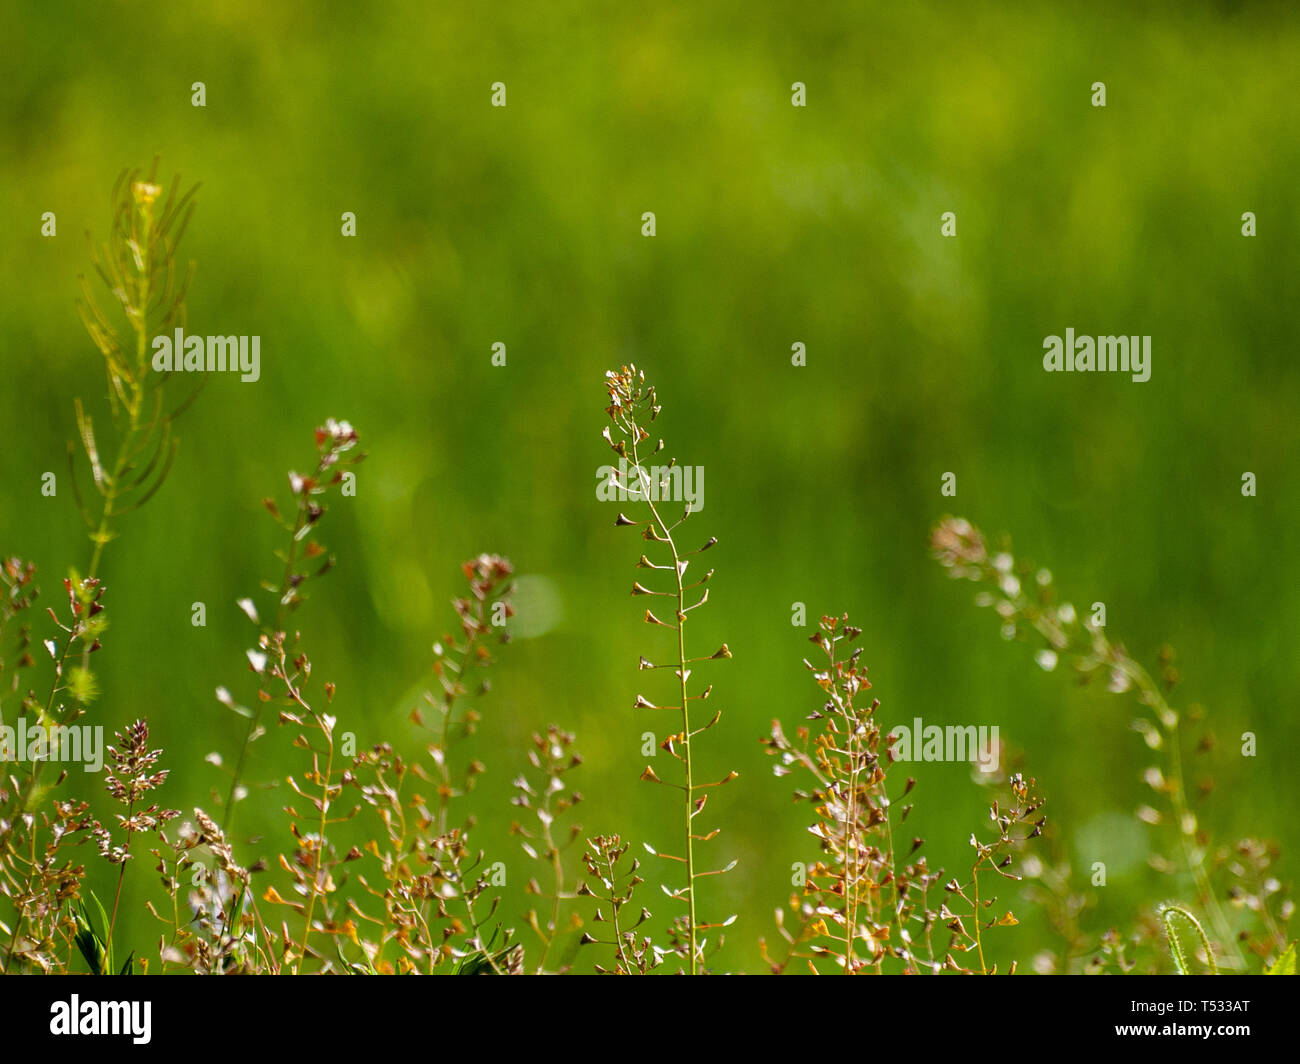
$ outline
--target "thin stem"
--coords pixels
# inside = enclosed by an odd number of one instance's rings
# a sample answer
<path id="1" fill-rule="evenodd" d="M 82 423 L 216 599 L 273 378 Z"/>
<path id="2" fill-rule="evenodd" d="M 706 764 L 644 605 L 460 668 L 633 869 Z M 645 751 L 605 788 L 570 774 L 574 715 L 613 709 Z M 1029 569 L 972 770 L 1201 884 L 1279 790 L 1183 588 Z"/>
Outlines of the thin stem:
<path id="1" fill-rule="evenodd" d="M 847 817 L 844 822 L 845 861 L 845 942 L 844 975 L 854 974 L 854 942 L 857 920 L 860 843 L 858 836 L 857 808 L 859 759 L 857 746 L 858 730 L 851 701 L 846 702 L 837 691 L 833 695 L 848 731 L 847 745 L 850 762 L 850 776 Z M 834 676 L 836 665 L 834 648 L 836 636 L 827 639 L 830 673 Z"/>
<path id="2" fill-rule="evenodd" d="M 306 911 L 303 936 L 293 974 L 298 974 L 305 956 L 312 925 L 312 919 L 317 895 L 321 888 L 319 882 L 323 861 L 326 839 L 327 816 L 330 796 L 330 784 L 335 745 L 333 741 L 332 730 L 326 730 L 322 722 L 317 720 L 327 741 L 327 763 L 323 784 L 318 833 L 315 852 L 316 858 L 313 864 L 312 887 Z M 317 781 L 320 782 L 319 765 L 317 761 Z"/>
<path id="3" fill-rule="evenodd" d="M 617 956 L 625 972 L 631 973 L 632 966 L 625 955 L 623 937 L 619 923 L 619 911 L 621 906 L 615 902 L 616 886 L 614 863 L 607 849 L 604 855 L 606 860 L 607 872 L 607 880 L 610 884 L 611 893 L 610 898 L 613 929 Z"/>
<path id="4" fill-rule="evenodd" d="M 550 815 L 551 800 L 553 793 L 548 786 L 543 803 L 543 811 L 548 815 L 541 820 L 543 828 L 543 838 L 549 851 L 554 879 L 554 889 L 548 933 L 545 939 L 536 974 L 543 974 L 547 958 L 552 945 L 558 934 L 558 925 L 563 884 L 563 869 L 559 849 L 555 844 L 551 827 L 552 819 Z"/>
<path id="5" fill-rule="evenodd" d="M 1161 914 L 1176 966 L 1183 975 L 1191 974 L 1191 968 L 1174 928 L 1174 916 L 1179 915 L 1191 924 L 1202 946 L 1211 974 L 1218 974 L 1218 969 L 1209 940 L 1199 922 L 1189 911 L 1179 906 L 1166 905 Z"/>
<path id="6" fill-rule="evenodd" d="M 687 656 L 684 638 L 684 628 L 687 620 L 681 559 L 670 530 L 661 517 L 647 491 L 645 497 L 651 513 L 672 553 L 676 585 L 676 623 L 682 723 L 682 754 L 685 776 L 684 792 L 686 888 L 688 907 L 689 974 L 697 975 L 697 923 L 694 887 L 695 879 L 693 848 L 694 787 L 693 782 L 689 701 L 687 686 Z M 632 449 L 633 461 L 639 476 L 641 469 L 637 445 L 638 427 L 632 419 Z"/>
<path id="7" fill-rule="evenodd" d="M 439 763 L 443 784 L 439 791 L 438 834 L 443 835 L 448 831 L 447 822 L 452 794 L 451 769 L 448 756 L 451 738 L 451 720 L 462 677 L 471 664 L 472 652 L 485 623 L 487 604 L 481 601 L 474 617 L 474 629 L 472 633 L 466 633 L 465 640 L 457 658 L 448 657 L 446 667 L 453 671 L 451 692 L 444 690 L 443 703 L 439 708 L 441 716 L 441 724 L 438 748 L 443 755 Z"/>
<path id="8" fill-rule="evenodd" d="M 796 951 L 806 932 L 807 922 L 800 923 L 799 933 L 790 935 L 788 942 L 789 947 L 784 958 L 779 965 L 774 966 L 771 975 L 783 975 L 796 955 Z"/>
<path id="9" fill-rule="evenodd" d="M 42 718 L 46 721 L 50 719 L 53 703 L 58 692 L 61 688 L 60 683 L 69 653 L 78 636 L 75 626 L 69 633 L 58 658 Z M 38 759 L 33 762 L 26 789 L 19 806 L 20 811 L 26 808 L 31 798 L 35 793 L 44 760 Z M 31 839 L 33 847 L 33 865 L 35 862 L 34 848 L 35 844 L 35 830 Z M 79 623 L 74 619 L 74 626 Z"/>
<path id="10" fill-rule="evenodd" d="M 129 307 L 127 316 L 136 335 L 136 372 L 130 382 L 131 393 L 128 405 L 128 428 L 121 443 L 107 490 L 99 528 L 93 537 L 94 547 L 88 573 L 89 579 L 97 575 L 104 548 L 110 537 L 110 525 L 120 481 L 132 456 L 139 421 L 150 336 L 149 321 L 149 302 L 151 289 L 153 212 L 151 203 L 141 204 L 139 212 L 142 230 L 141 238 L 136 242 L 138 247 L 136 298 L 132 314 Z M 83 668 L 86 663 L 88 648 L 83 655 Z"/>
<path id="11" fill-rule="evenodd" d="M 288 600 L 292 587 L 293 570 L 297 560 L 297 549 L 309 512 L 309 496 L 304 492 L 299 498 L 295 522 L 286 556 L 285 567 L 278 590 L 278 597 L 273 632 L 283 635 L 287 618 Z M 224 810 L 221 826 L 223 832 L 228 831 L 235 803 L 235 796 L 244 770 L 254 731 L 261 718 L 261 702 L 249 718 L 245 735 L 236 761 Z M 318 479 L 326 466 L 323 458 L 318 464 L 313 479 Z"/>
<path id="12" fill-rule="evenodd" d="M 448 763 L 449 729 L 452 708 L 452 704 L 443 704 L 441 715 L 441 727 L 438 748 L 443 757 L 438 762 L 444 784 L 439 790 L 438 835 L 445 835 L 447 831 L 447 820 L 451 793 L 451 771 Z"/>
<path id="13" fill-rule="evenodd" d="M 123 859 L 121 863 L 112 912 L 110 917 L 106 940 L 106 950 L 111 952 L 113 941 L 113 934 L 124 882 L 125 872 L 133 830 L 132 817 L 134 800 L 128 803 L 127 832 L 123 850 Z"/>
<path id="14" fill-rule="evenodd" d="M 107 479 L 107 485 L 104 496 L 104 504 L 98 529 L 92 536 L 94 546 L 86 578 L 94 578 L 98 573 L 105 546 L 111 538 L 111 521 L 114 516 L 114 507 L 121 478 L 125 475 L 140 427 L 138 395 L 139 387 L 135 386 L 137 400 L 130 405 L 128 425 L 111 474 Z"/>
<path id="15" fill-rule="evenodd" d="M 499 967 L 489 947 L 484 944 L 479 929 L 485 921 L 481 922 L 476 919 L 475 910 L 475 901 L 471 896 L 471 892 L 464 889 L 464 882 L 463 875 L 457 866 L 457 871 L 460 878 L 460 899 L 465 907 L 472 933 L 472 945 L 477 948 L 496 975 L 506 975 L 505 971 Z"/>
<path id="16" fill-rule="evenodd" d="M 899 892 L 896 865 L 896 857 L 893 840 L 891 818 L 892 805 L 882 782 L 881 789 L 885 807 L 884 823 L 888 853 L 888 864 L 891 880 L 891 888 L 893 892 L 893 902 L 891 906 L 891 922 L 896 930 L 901 949 L 905 950 L 907 966 L 913 974 L 919 974 L 912 951 L 904 940 L 901 913 L 903 899 Z"/>

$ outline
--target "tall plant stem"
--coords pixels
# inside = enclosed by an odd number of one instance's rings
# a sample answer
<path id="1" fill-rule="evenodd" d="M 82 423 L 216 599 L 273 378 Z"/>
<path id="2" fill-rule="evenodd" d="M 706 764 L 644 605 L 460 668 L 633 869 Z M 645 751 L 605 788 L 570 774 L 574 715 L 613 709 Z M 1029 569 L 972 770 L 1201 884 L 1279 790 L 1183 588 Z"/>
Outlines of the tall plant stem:
<path id="1" fill-rule="evenodd" d="M 317 894 L 321 891 L 320 880 L 326 837 L 326 832 L 330 795 L 330 785 L 335 748 L 331 729 L 326 731 L 323 721 L 317 720 L 327 741 L 327 760 L 324 780 L 320 781 L 318 765 L 317 778 L 322 787 L 322 794 L 318 833 L 312 877 L 312 888 L 306 908 L 303 936 L 293 974 L 298 974 L 305 956 L 312 927 L 312 921 Z"/>
<path id="2" fill-rule="evenodd" d="M 914 974 L 919 974 L 911 948 L 902 938 L 902 922 L 900 910 L 902 899 L 898 893 L 896 859 L 892 829 L 892 804 L 889 800 L 885 785 L 881 783 L 881 790 L 885 803 L 884 825 L 889 858 L 889 866 L 893 896 L 891 907 L 891 923 L 895 928 L 901 949 L 906 950 L 906 967 Z"/>
<path id="3" fill-rule="evenodd" d="M 298 508 L 286 557 L 284 570 L 278 590 L 278 597 L 273 632 L 283 633 L 287 618 L 289 593 L 292 589 L 291 583 L 301 535 L 309 516 L 309 505 L 307 496 L 303 495 L 298 499 Z M 232 776 L 221 825 L 223 832 L 228 830 L 235 802 L 235 797 L 245 766 L 254 731 L 260 721 L 260 704 L 250 717 Z M 326 467 L 323 460 L 317 467 L 314 477 L 318 478 Z"/>
<path id="4" fill-rule="evenodd" d="M 860 848 L 860 840 L 857 834 L 859 753 L 857 746 L 858 727 L 850 704 L 836 691 L 833 695 L 846 729 L 846 744 L 850 761 L 850 774 L 847 816 L 844 821 L 845 869 L 845 940 L 844 975 L 854 974 L 854 943 L 859 895 L 858 891 Z M 830 672 L 835 672 L 835 639 L 831 639 L 829 652 Z"/>
<path id="5" fill-rule="evenodd" d="M 106 949 L 111 951 L 113 940 L 113 935 L 124 883 L 126 864 L 126 857 L 129 853 L 132 834 L 131 820 L 133 811 L 133 802 L 128 804 L 127 825 L 127 833 L 123 850 L 124 858 L 120 866 L 118 882 L 116 888 L 112 912 L 109 921 L 106 937 Z"/>
<path id="6" fill-rule="evenodd" d="M 129 382 L 130 395 L 126 402 L 128 426 L 121 443 L 107 487 L 99 527 L 93 537 L 94 546 L 87 576 L 91 579 L 97 575 L 105 546 L 111 536 L 111 520 L 120 482 L 134 454 L 141 410 L 150 337 L 149 316 L 149 303 L 151 292 L 153 210 L 151 203 L 145 203 L 140 212 L 142 232 L 138 244 L 136 273 L 141 277 L 136 288 L 135 313 L 128 316 L 136 336 L 136 361 L 135 372 Z"/>
<path id="7" fill-rule="evenodd" d="M 972 887 L 973 897 L 972 916 L 974 928 L 974 933 L 981 974 L 987 974 L 987 967 L 982 946 L 981 920 L 978 877 L 979 865 L 983 861 L 977 861 L 972 871 Z"/>
<path id="8" fill-rule="evenodd" d="M 676 588 L 675 592 L 679 687 L 681 704 L 682 740 L 682 755 L 685 777 L 684 796 L 686 888 L 688 907 L 689 974 L 697 975 L 697 920 L 694 888 L 695 880 L 693 849 L 694 786 L 693 780 L 689 702 L 687 683 L 687 663 L 684 630 L 687 619 L 685 604 L 682 560 L 670 530 L 647 493 L 647 501 L 651 514 L 672 554 Z M 638 477 L 641 471 L 635 431 L 632 435 L 632 454 Z"/>

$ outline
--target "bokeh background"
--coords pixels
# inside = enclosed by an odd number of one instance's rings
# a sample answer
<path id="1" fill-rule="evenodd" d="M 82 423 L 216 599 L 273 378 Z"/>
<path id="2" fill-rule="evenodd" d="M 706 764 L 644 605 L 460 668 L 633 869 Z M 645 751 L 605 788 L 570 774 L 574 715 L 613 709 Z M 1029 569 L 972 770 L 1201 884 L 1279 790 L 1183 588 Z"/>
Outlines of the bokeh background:
<path id="1" fill-rule="evenodd" d="M 337 712 L 361 740 L 421 749 L 407 715 L 430 676 L 430 646 L 451 624 L 461 560 L 485 549 L 509 554 L 522 577 L 516 642 L 503 650 L 472 750 L 489 768 L 474 799 L 481 845 L 510 869 L 503 911 L 520 928 L 529 863 L 510 836 L 510 787 L 534 731 L 552 720 L 578 733 L 583 826 L 672 849 L 679 811 L 667 792 L 639 783 L 641 733 L 659 723 L 631 710 L 636 693 L 657 694 L 636 658 L 664 653 L 666 631 L 646 627 L 628 594 L 641 544 L 595 496 L 606 369 L 634 360 L 659 387 L 668 452 L 707 471 L 698 536 L 717 535 L 711 600 L 693 626 L 701 653 L 727 640 L 735 659 L 710 670 L 724 721 L 699 744 L 702 775 L 741 772 L 712 808 L 725 830 L 712 852 L 740 869 L 701 888 L 704 915 L 738 913 L 719 966 L 753 971 L 796 862 L 816 859 L 816 843 L 757 742 L 775 716 L 792 725 L 819 703 L 791 605 L 856 617 L 885 722 L 998 724 L 1047 794 L 1057 849 L 1083 888 L 1093 860 L 1110 870 L 1089 927 L 1131 926 L 1136 908 L 1180 891 L 1144 866 L 1153 838 L 1130 814 L 1145 797 L 1133 703 L 1043 672 L 927 557 L 927 531 L 944 512 L 961 513 L 1051 568 L 1068 598 L 1107 603 L 1110 631 L 1148 664 L 1165 640 L 1175 645 L 1185 680 L 1177 701 L 1203 703 L 1221 744 L 1205 818 L 1220 837 L 1277 837 L 1294 876 L 1298 683 L 1296 249 L 1300 234 L 1300 26 L 1288 4 L 1101 4 L 1074 12 L 1028 4 L 448 4 L 306 5 L 254 2 L 205 5 L 7 3 L 0 12 L 0 218 L 3 223 L 0 550 L 36 561 L 51 604 L 62 575 L 90 555 L 69 491 L 42 498 L 41 472 L 63 470 L 76 395 L 106 420 L 105 375 L 73 308 L 89 232 L 102 239 L 115 175 L 162 155 L 161 173 L 203 182 L 184 252 L 199 265 L 189 304 L 190 332 L 261 335 L 262 380 L 213 379 L 179 425 L 183 444 L 168 484 L 108 549 L 103 570 L 113 625 L 97 662 L 103 693 L 89 722 L 117 728 L 146 714 L 172 773 L 162 797 L 187 810 L 225 784 L 203 755 L 236 751 L 243 727 L 212 696 L 222 683 L 249 700 L 248 623 L 234 603 L 275 572 L 276 531 L 258 504 L 311 458 L 311 428 L 329 416 L 351 419 L 366 443 L 357 498 L 334 503 L 321 533 L 340 561 L 298 617 L 319 676 L 338 683 Z M 962 868 L 985 798 L 963 765 L 919 765 L 914 824 L 935 864 Z M 1043 373 L 1042 338 L 1066 329 L 1154 336 L 1152 380 Z M 287 848 L 281 785 L 240 808 L 243 858 Z M 250 778 L 273 782 L 305 767 L 283 732 L 255 746 Z M 1017 905 L 1023 923 L 993 953 L 1027 959 L 1050 942 L 1040 913 Z M 155 927 L 132 905 L 126 944 L 152 954 Z M 137 899 L 157 890 L 146 860 L 127 879 Z M 1259 735 L 1258 757 L 1236 756 L 1245 730 Z M 940 237 L 941 212 L 957 213 L 958 237 Z M 42 212 L 57 213 L 58 238 L 40 237 Z M 507 83 L 508 107 L 488 106 L 494 81 Z M 957 473 L 957 498 L 939 496 L 943 472 Z M 356 212 L 357 237 L 340 236 L 341 212 Z M 1258 497 L 1241 497 L 1242 472 L 1258 475 Z M 190 106 L 192 82 L 206 82 L 207 108 Z M 208 604 L 207 628 L 190 626 L 193 602 Z M 1257 213 L 1258 236 L 1241 236 L 1242 211 Z M 806 83 L 808 107 L 791 107 L 792 82 Z M 1106 83 L 1106 108 L 1089 106 L 1093 81 Z M 641 236 L 641 212 L 656 212 L 657 236 Z M 807 367 L 790 366 L 793 342 L 807 344 Z M 508 366 L 490 365 L 494 342 L 507 344 Z M 672 907 L 647 887 L 658 920 Z M 113 877 L 91 861 L 101 895 Z"/>

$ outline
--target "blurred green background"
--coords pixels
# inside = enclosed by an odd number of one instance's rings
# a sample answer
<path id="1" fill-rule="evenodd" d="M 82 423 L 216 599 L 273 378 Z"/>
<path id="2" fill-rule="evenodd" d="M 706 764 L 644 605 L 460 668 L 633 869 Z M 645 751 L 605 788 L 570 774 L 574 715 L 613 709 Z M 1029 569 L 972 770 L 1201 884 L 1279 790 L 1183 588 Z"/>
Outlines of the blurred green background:
<path id="1" fill-rule="evenodd" d="M 1203 702 L 1221 746 L 1207 818 L 1223 842 L 1242 834 L 1279 838 L 1294 872 L 1298 674 L 1296 269 L 1300 26 L 1289 4 L 1102 4 L 1074 13 L 1028 4 L 508 4 L 232 4 L 9 3 L 0 12 L 5 74 L 0 94 L 3 360 L 0 549 L 37 562 L 49 605 L 66 570 L 90 555 L 69 491 L 42 498 L 40 473 L 64 470 L 76 395 L 105 423 L 108 406 L 101 361 L 74 312 L 77 275 L 89 266 L 84 232 L 105 237 L 113 178 L 153 159 L 203 186 L 183 251 L 199 265 L 189 304 L 190 332 L 261 336 L 262 380 L 213 379 L 180 424 L 182 447 L 165 489 L 123 525 L 103 564 L 112 627 L 97 661 L 103 694 L 90 721 L 117 728 L 146 714 L 172 774 L 160 797 L 186 811 L 225 786 L 203 755 L 236 751 L 243 727 L 214 701 L 218 684 L 252 698 L 244 655 L 251 630 L 234 602 L 275 572 L 276 531 L 258 505 L 312 456 L 311 429 L 329 415 L 353 421 L 368 453 L 356 498 L 333 503 L 321 533 L 340 561 L 298 617 L 319 678 L 336 681 L 342 727 L 416 752 L 421 740 L 407 720 L 460 587 L 459 562 L 484 549 L 510 555 L 523 580 L 516 642 L 502 651 L 472 751 L 489 769 L 473 800 L 481 846 L 510 870 L 503 912 L 520 928 L 530 864 L 508 834 L 510 787 L 534 731 L 552 720 L 578 733 L 583 826 L 673 850 L 679 809 L 666 791 L 638 783 L 641 732 L 660 723 L 631 710 L 636 693 L 667 700 L 636 659 L 664 654 L 671 634 L 644 626 L 628 592 L 642 545 L 595 496 L 606 369 L 634 360 L 659 387 L 668 452 L 707 471 L 698 538 L 717 535 L 711 600 L 692 627 L 699 653 L 727 640 L 736 657 L 708 670 L 724 721 L 698 744 L 701 775 L 742 774 L 710 807 L 725 830 L 711 853 L 741 868 L 700 888 L 704 917 L 738 913 L 719 966 L 754 971 L 795 861 L 814 861 L 817 845 L 757 741 L 777 715 L 791 726 L 821 701 L 801 663 L 809 629 L 791 627 L 792 603 L 856 618 L 885 722 L 997 724 L 1037 777 L 1080 888 L 1097 859 L 1111 872 L 1088 927 L 1131 926 L 1135 908 L 1178 892 L 1144 867 L 1149 829 L 1114 830 L 1146 796 L 1132 703 L 1042 672 L 927 556 L 927 532 L 943 512 L 961 513 L 1051 568 L 1067 598 L 1107 603 L 1110 632 L 1148 665 L 1164 640 L 1176 645 L 1185 681 L 1177 702 Z M 935 865 L 964 868 L 984 798 L 963 765 L 923 764 L 910 823 Z M 1043 373 L 1042 339 L 1072 326 L 1081 334 L 1151 334 L 1152 380 Z M 288 849 L 280 787 L 241 806 L 242 858 Z M 250 778 L 275 781 L 305 768 L 284 731 L 255 746 Z M 1049 942 L 1040 913 L 1017 906 L 1023 924 L 993 951 L 1027 960 Z M 127 944 L 150 956 L 157 925 L 131 906 Z M 135 862 L 127 885 L 137 898 L 157 890 L 148 860 Z M 659 919 L 673 910 L 651 881 L 645 898 Z M 1245 730 L 1260 736 L 1256 759 L 1236 756 Z M 940 237 L 941 212 L 957 213 L 958 237 Z M 507 83 L 508 107 L 488 106 L 494 81 Z M 40 237 L 44 211 L 57 213 L 58 238 Z M 1258 237 L 1240 235 L 1242 211 L 1257 213 Z M 1258 475 L 1258 498 L 1241 497 L 1242 472 Z M 939 496 L 943 472 L 957 473 L 957 498 Z M 340 236 L 341 212 L 356 212 L 357 237 Z M 208 604 L 207 628 L 189 624 L 194 601 Z M 792 82 L 807 84 L 807 108 L 791 107 Z M 206 82 L 207 107 L 190 106 L 192 82 Z M 1106 83 L 1107 107 L 1090 107 L 1092 82 Z M 641 236 L 641 212 L 656 212 L 657 236 Z M 790 366 L 793 342 L 807 344 L 807 367 Z M 490 365 L 494 342 L 508 345 L 508 366 Z M 92 860 L 101 895 L 112 874 Z"/>

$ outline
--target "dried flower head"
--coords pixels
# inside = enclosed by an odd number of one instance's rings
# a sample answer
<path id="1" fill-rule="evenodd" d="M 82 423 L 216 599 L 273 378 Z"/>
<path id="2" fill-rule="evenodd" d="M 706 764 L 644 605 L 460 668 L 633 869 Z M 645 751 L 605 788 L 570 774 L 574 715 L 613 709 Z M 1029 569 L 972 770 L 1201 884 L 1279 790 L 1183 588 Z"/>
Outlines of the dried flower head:
<path id="1" fill-rule="evenodd" d="M 161 809 L 156 803 L 138 810 L 134 807 L 151 791 L 161 786 L 167 777 L 169 770 L 152 771 L 162 753 L 159 749 L 150 750 L 148 746 L 149 730 L 146 720 L 139 719 L 123 732 L 116 733 L 116 745 L 106 748 L 111 766 L 106 772 L 105 785 L 108 792 L 115 800 L 128 807 L 127 815 L 117 815 L 120 827 L 126 831 L 126 842 L 121 846 L 114 846 L 109 831 L 101 825 L 96 826 L 95 833 L 101 855 L 111 863 L 123 864 L 130 859 L 129 849 L 132 835 L 155 830 L 180 814 L 175 810 Z"/>

